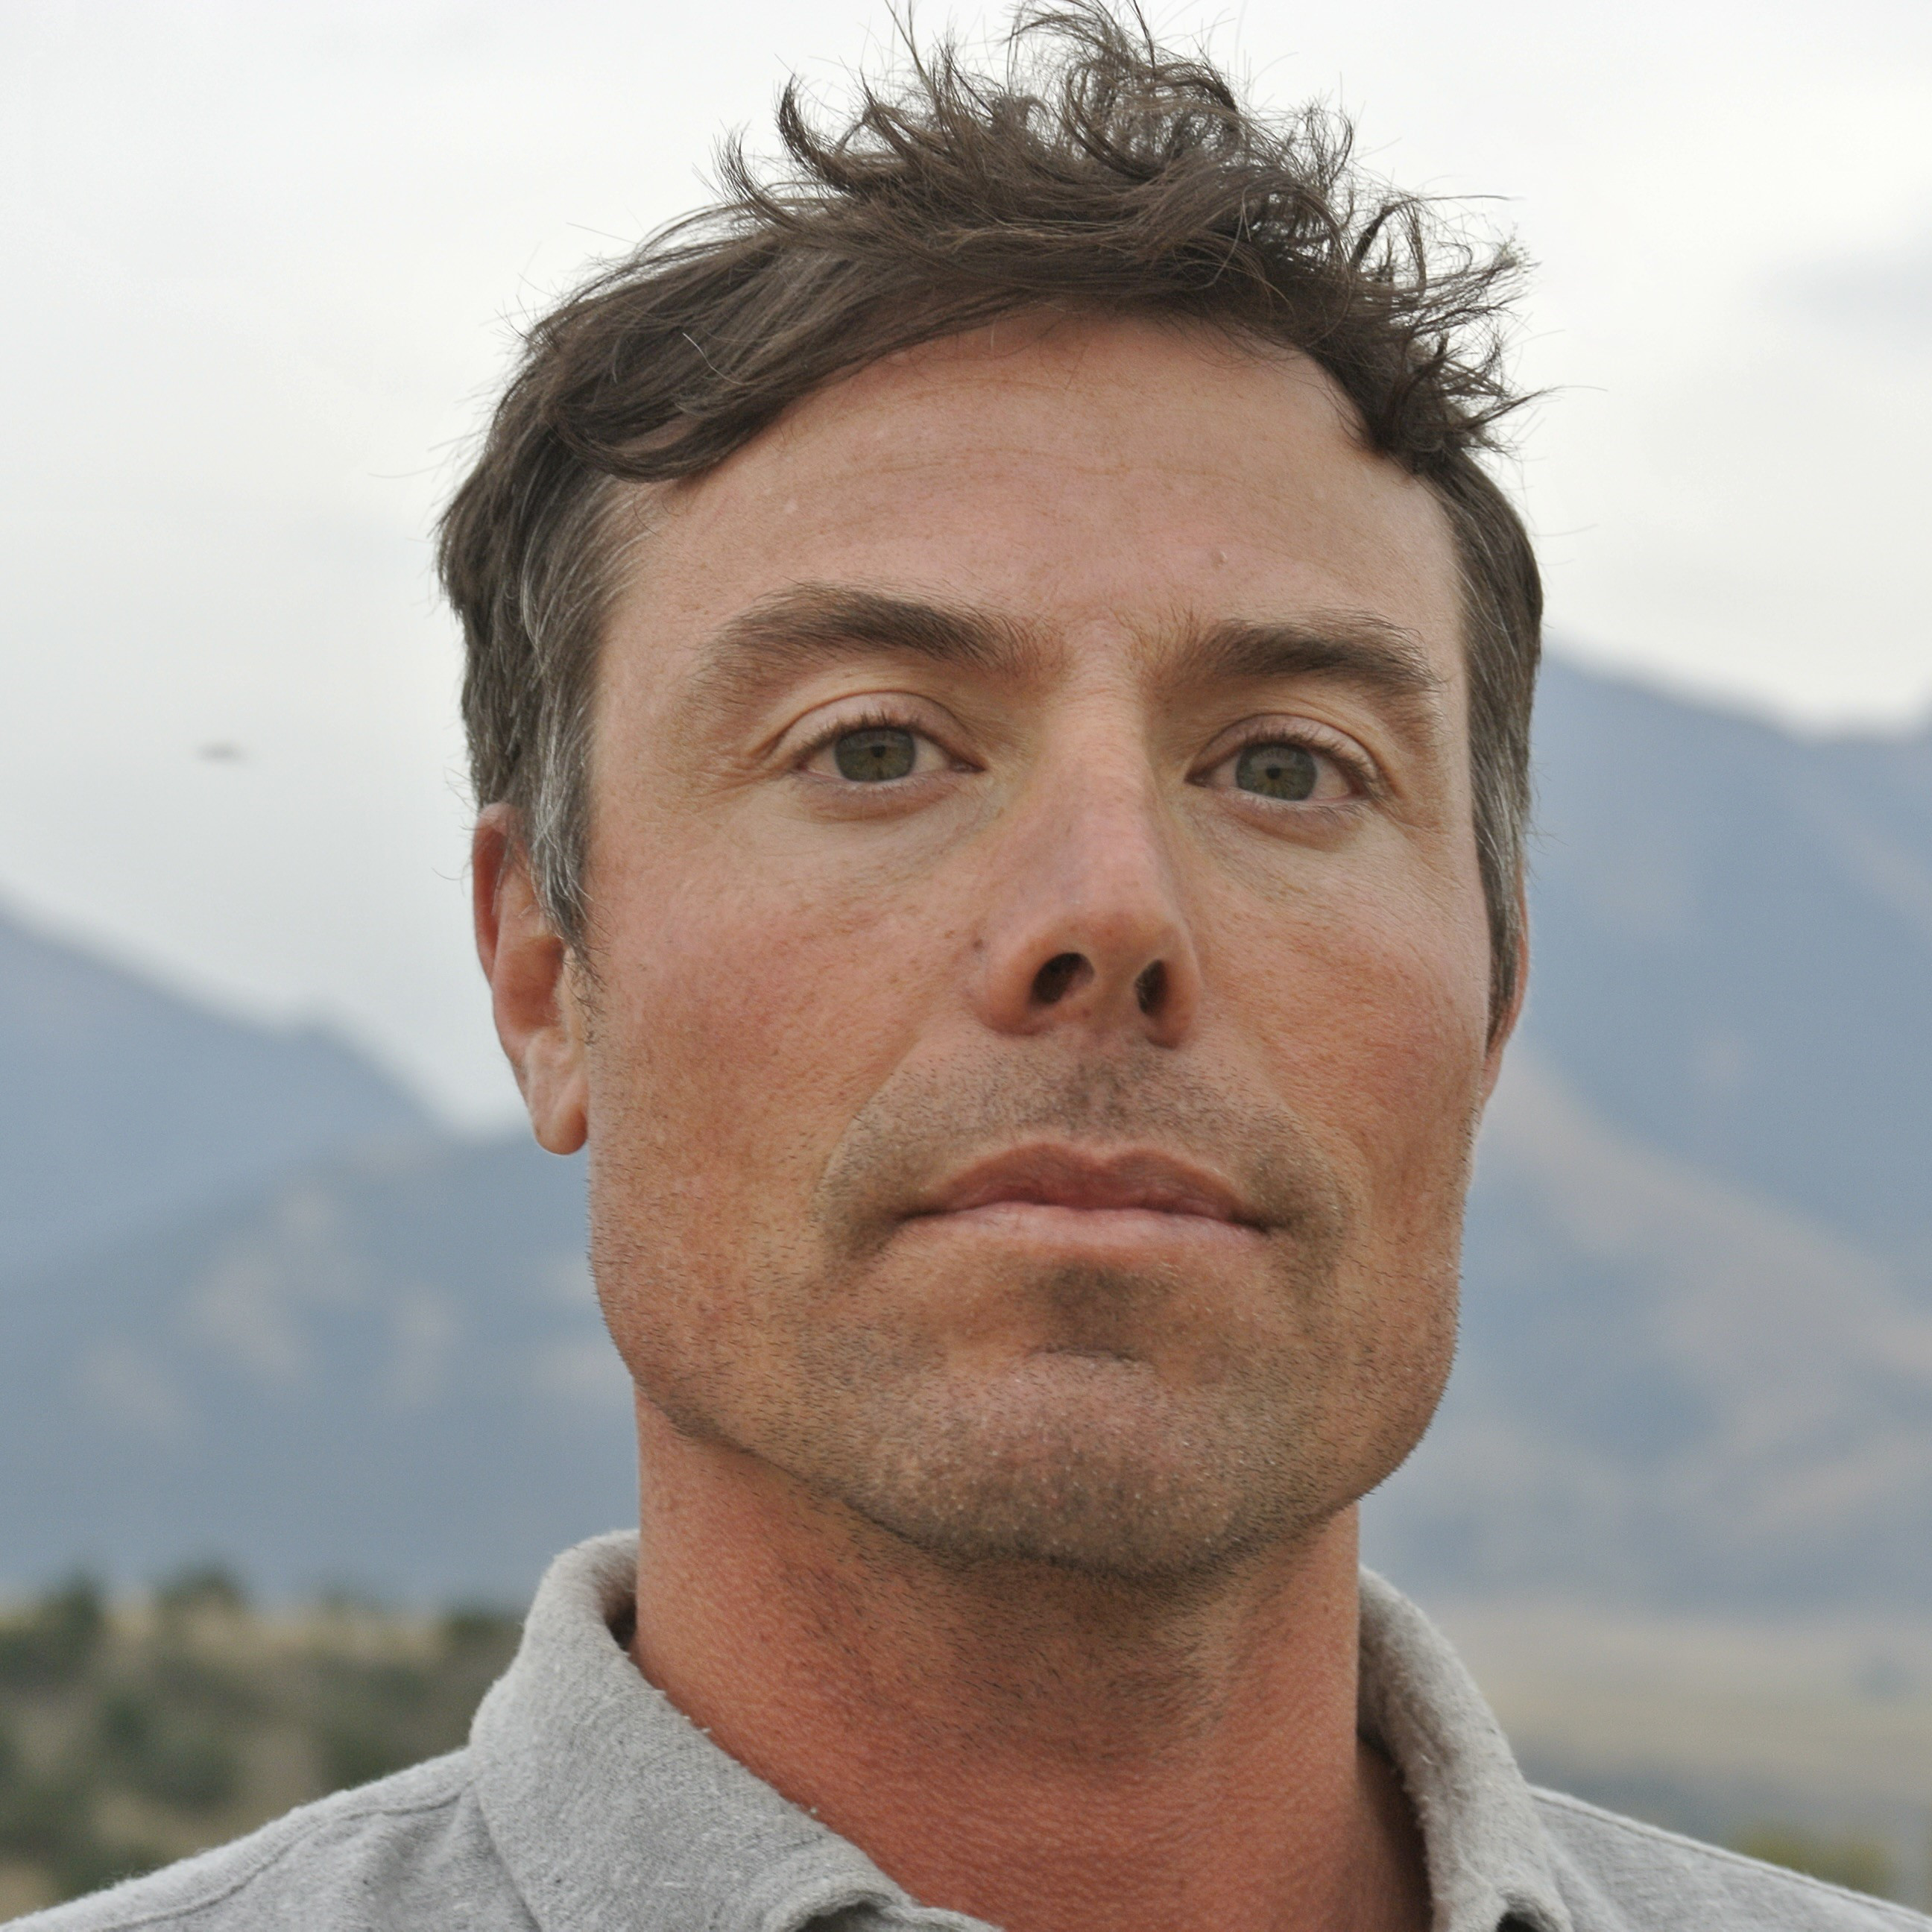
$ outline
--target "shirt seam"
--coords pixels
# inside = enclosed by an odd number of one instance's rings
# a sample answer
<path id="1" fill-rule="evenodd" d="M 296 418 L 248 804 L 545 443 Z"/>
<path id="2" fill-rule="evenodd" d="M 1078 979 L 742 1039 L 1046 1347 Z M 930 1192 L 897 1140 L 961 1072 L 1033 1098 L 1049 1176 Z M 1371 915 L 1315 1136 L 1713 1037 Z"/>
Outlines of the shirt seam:
<path id="1" fill-rule="evenodd" d="M 1813 1875 L 1756 1859 L 1730 1848 L 1690 1838 L 1659 1826 L 1604 1809 L 1569 1794 L 1538 1786 L 1532 1788 L 1538 1802 L 1558 1806 L 1627 1834 L 1662 1842 L 1694 1852 L 1702 1858 L 1778 1879 L 1838 1900 L 1855 1903 L 1897 1918 L 1908 1925 L 1925 1925 L 1925 1916 L 1903 1904 L 1830 1883 Z"/>
<path id="2" fill-rule="evenodd" d="M 340 1823 L 358 1823 L 376 1818 L 413 1816 L 445 1809 L 460 1802 L 464 1786 L 436 1799 L 413 1804 L 373 1804 L 358 1808 L 348 1808 L 326 1820 L 315 1820 L 314 1826 L 290 1833 L 285 1840 L 251 1868 L 212 1890 L 176 1905 L 148 1910 L 135 1917 L 111 1918 L 104 1924 L 100 1932 L 134 1932 L 134 1928 L 160 1924 L 204 1910 L 230 1900 L 313 1839 L 322 1828 Z"/>

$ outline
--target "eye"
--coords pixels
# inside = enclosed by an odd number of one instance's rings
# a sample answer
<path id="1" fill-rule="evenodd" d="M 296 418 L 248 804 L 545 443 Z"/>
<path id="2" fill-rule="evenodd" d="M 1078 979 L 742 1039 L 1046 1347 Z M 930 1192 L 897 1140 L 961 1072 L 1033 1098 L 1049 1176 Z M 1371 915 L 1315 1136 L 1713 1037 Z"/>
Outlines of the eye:
<path id="1" fill-rule="evenodd" d="M 874 782 L 898 779 L 910 775 L 916 764 L 918 743 L 914 733 L 899 728 L 874 727 L 846 733 L 835 739 L 831 749 L 840 776 L 855 782 Z"/>
<path id="2" fill-rule="evenodd" d="M 884 722 L 854 725 L 823 742 L 806 762 L 806 770 L 860 784 L 880 784 L 908 778 L 941 768 L 947 761 L 940 748 L 923 734 L 902 725 Z"/>
<path id="3" fill-rule="evenodd" d="M 1261 740 L 1244 746 L 1209 776 L 1208 782 L 1277 802 L 1320 804 L 1346 800 L 1359 790 L 1342 759 L 1318 746 L 1288 738 Z"/>
<path id="4" fill-rule="evenodd" d="M 1274 799 L 1300 801 L 1312 796 L 1322 775 L 1315 754 L 1306 746 L 1280 742 L 1249 746 L 1238 756 L 1234 779 L 1238 788 Z"/>

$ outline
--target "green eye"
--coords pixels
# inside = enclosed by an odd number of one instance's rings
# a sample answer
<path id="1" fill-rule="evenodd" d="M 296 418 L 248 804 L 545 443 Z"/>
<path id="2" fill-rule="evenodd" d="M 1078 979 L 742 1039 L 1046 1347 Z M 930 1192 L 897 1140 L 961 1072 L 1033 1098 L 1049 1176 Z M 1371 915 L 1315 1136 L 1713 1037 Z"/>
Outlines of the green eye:
<path id="1" fill-rule="evenodd" d="M 843 734 L 833 742 L 834 759 L 842 777 L 859 782 L 877 782 L 903 778 L 913 772 L 917 758 L 917 740 L 913 732 L 897 728 L 868 727 Z"/>
<path id="2" fill-rule="evenodd" d="M 1292 801 L 1306 800 L 1314 794 L 1320 776 L 1316 754 L 1304 746 L 1285 742 L 1251 745 L 1240 753 L 1235 767 L 1235 783 L 1239 788 L 1269 798 Z"/>

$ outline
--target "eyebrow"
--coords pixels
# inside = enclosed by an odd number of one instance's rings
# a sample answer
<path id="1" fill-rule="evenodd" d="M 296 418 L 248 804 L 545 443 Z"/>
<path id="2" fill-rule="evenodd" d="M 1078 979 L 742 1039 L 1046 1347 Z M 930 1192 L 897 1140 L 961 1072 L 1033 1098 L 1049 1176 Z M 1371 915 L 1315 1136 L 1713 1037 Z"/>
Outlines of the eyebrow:
<path id="1" fill-rule="evenodd" d="M 802 583 L 771 594 L 722 623 L 706 642 L 705 659 L 686 697 L 693 708 L 715 713 L 737 712 L 804 672 L 870 653 L 908 657 L 1017 682 L 1036 680 L 1054 654 L 1032 628 L 1004 615 L 900 594 L 831 584 Z M 1232 684 L 1312 680 L 1350 686 L 1379 699 L 1408 722 L 1424 723 L 1445 683 L 1416 633 L 1368 612 L 1334 610 L 1286 622 L 1232 620 L 1178 626 L 1172 644 L 1148 638 L 1140 646 L 1162 687 L 1176 694 Z"/>
<path id="2" fill-rule="evenodd" d="M 1159 672 L 1161 682 L 1172 689 L 1202 688 L 1221 685 L 1310 679 L 1353 687 L 1379 698 L 1400 714 L 1420 718 L 1433 710 L 1430 702 L 1448 686 L 1420 637 L 1408 628 L 1364 611 L 1335 610 L 1291 621 L 1225 620 L 1186 629 Z"/>
<path id="3" fill-rule="evenodd" d="M 806 583 L 774 592 L 727 620 L 706 640 L 706 662 L 693 681 L 688 698 L 695 708 L 717 712 L 740 710 L 801 673 L 869 653 L 902 656 L 1019 681 L 1037 674 L 1042 657 L 1036 641 L 1024 628 L 993 614 L 916 598 L 846 586 Z"/>

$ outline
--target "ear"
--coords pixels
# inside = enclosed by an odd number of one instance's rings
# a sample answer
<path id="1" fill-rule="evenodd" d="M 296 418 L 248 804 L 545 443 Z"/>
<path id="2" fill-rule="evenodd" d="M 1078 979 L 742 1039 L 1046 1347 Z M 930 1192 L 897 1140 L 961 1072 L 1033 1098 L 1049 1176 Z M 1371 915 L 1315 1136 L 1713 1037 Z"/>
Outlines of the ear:
<path id="1" fill-rule="evenodd" d="M 479 959 L 490 986 L 497 1035 L 515 1074 L 538 1142 L 553 1154 L 572 1154 L 584 1144 L 587 1133 L 587 1087 L 584 1048 L 585 1026 L 572 949 L 552 928 L 543 911 L 514 813 L 507 805 L 492 804 L 480 814 L 472 838 L 472 914 Z"/>
<path id="2" fill-rule="evenodd" d="M 1516 957 L 1511 996 L 1506 1010 L 1498 1016 L 1486 1049 L 1482 1087 L 1483 1102 L 1486 1106 L 1501 1072 L 1505 1048 L 1520 1018 L 1527 991 L 1529 964 L 1528 927 L 1525 882 L 1520 879 L 1516 887 Z"/>

